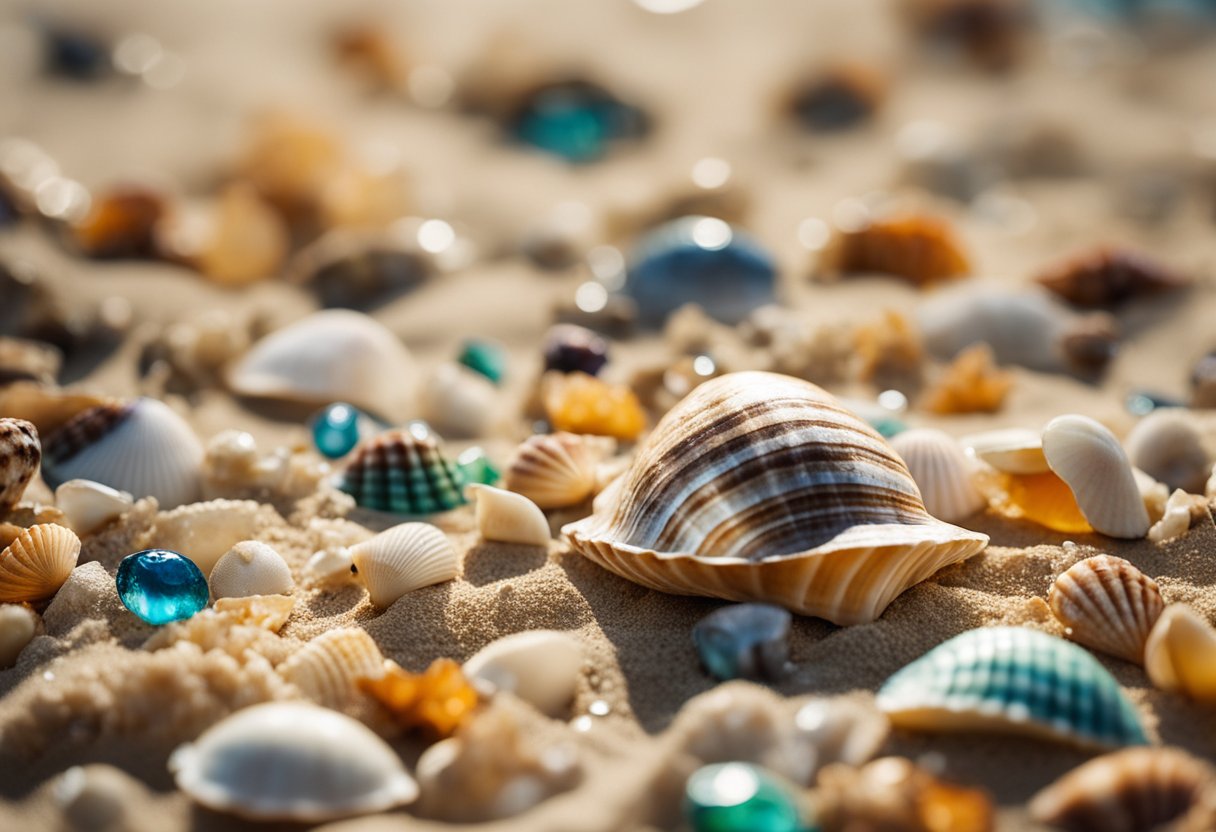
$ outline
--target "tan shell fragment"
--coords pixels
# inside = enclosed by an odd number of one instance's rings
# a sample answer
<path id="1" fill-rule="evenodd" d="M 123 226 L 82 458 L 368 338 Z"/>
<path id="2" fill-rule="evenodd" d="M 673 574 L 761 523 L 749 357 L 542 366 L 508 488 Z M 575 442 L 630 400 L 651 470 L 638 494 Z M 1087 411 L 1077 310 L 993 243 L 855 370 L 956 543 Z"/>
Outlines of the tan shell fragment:
<path id="1" fill-rule="evenodd" d="M 17 603 L 37 601 L 52 597 L 64 583 L 77 563 L 81 547 L 80 539 L 68 528 L 54 524 L 39 524 L 24 530 L 0 555 L 0 603 Z"/>
<path id="2" fill-rule="evenodd" d="M 1165 607 L 1157 584 L 1128 561 L 1107 555 L 1098 555 L 1077 563 L 1059 577 L 1050 590 L 1049 601 L 1053 614 L 1063 624 L 1070 639 L 1093 649 L 1139 664 L 1144 662 L 1144 646 L 1154 625 Z"/>
<path id="3" fill-rule="evenodd" d="M 365 678 L 377 678 L 383 675 L 384 658 L 375 642 L 365 630 L 355 627 L 329 631 L 313 640 L 291 656 L 278 670 L 284 679 L 293 684 L 308 698 L 321 705 L 339 710 L 357 699 L 359 695 L 358 680 Z"/>
<path id="4" fill-rule="evenodd" d="M 61 484 L 55 491 L 56 503 L 70 527 L 79 534 L 87 535 L 97 530 L 131 510 L 134 505 L 134 498 L 129 494 L 89 480 L 75 479 Z"/>
<path id="5" fill-rule="evenodd" d="M 548 522 L 538 506 L 523 495 L 482 484 L 472 484 L 467 487 L 465 494 L 476 501 L 476 517 L 479 531 L 483 540 L 532 546 L 547 547 L 550 540 L 550 531 Z"/>
<path id="6" fill-rule="evenodd" d="M 1053 419 L 1043 431 L 1043 451 L 1052 470 L 1070 487 L 1085 518 L 1096 531 L 1111 537 L 1131 539 L 1144 538 L 1150 527 L 1149 518 L 1127 455 L 1111 432 L 1095 420 L 1080 415 L 1065 415 Z"/>
<path id="7" fill-rule="evenodd" d="M 1050 470 L 1043 449 L 1041 435 L 1036 431 L 1015 428 L 989 431 L 964 437 L 960 443 L 979 459 L 1001 472 L 1015 474 L 1040 474 Z"/>
<path id="8" fill-rule="evenodd" d="M 1149 529 L 1148 538 L 1155 543 L 1164 543 L 1185 534 L 1196 520 L 1210 516 L 1207 497 L 1189 493 L 1177 488 L 1168 498 L 1163 508 L 1161 519 Z"/>
<path id="9" fill-rule="evenodd" d="M 580 504 L 594 493 L 597 483 L 597 467 L 607 453 L 593 437 L 560 432 L 529 437 L 518 448 L 504 471 L 503 488 L 529 498 L 542 509 L 560 508 Z"/>
<path id="10" fill-rule="evenodd" d="M 1184 604 L 1172 604 L 1162 613 L 1150 634 L 1145 648 L 1144 663 L 1147 674 L 1154 685 L 1162 690 L 1179 692 L 1197 701 L 1211 704 L 1216 703 L 1216 631 L 1211 624 Z"/>

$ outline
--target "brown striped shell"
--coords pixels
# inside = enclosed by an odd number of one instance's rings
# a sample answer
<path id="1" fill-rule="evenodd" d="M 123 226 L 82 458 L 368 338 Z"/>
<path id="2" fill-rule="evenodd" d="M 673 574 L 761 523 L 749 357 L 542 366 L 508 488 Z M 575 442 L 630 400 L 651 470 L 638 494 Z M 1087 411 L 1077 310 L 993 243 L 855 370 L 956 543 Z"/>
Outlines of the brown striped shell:
<path id="1" fill-rule="evenodd" d="M 1143 664 L 1145 644 L 1154 625 L 1164 609 L 1165 605 L 1156 582 L 1126 560 L 1108 555 L 1099 555 L 1079 562 L 1060 575 L 1049 592 L 1049 604 L 1056 618 L 1064 625 L 1070 639 L 1093 649 L 1139 664 Z"/>
<path id="2" fill-rule="evenodd" d="M 279 671 L 283 678 L 295 685 L 308 698 L 326 707 L 341 709 L 359 695 L 358 680 L 365 678 L 376 678 L 382 675 L 384 658 L 375 642 L 365 630 L 355 627 L 329 631 L 314 639 L 284 662 Z"/>
<path id="3" fill-rule="evenodd" d="M 598 448 L 595 438 L 571 433 L 557 433 L 531 436 L 520 445 L 504 471 L 504 488 L 526 496 L 543 509 L 560 508 L 578 504 L 593 494 L 597 483 L 596 470 L 598 464 L 606 454 Z"/>
<path id="4" fill-rule="evenodd" d="M 52 597 L 64 583 L 77 563 L 81 547 L 80 539 L 68 528 L 54 524 L 39 524 L 24 530 L 0 554 L 0 603 L 17 603 L 37 601 Z"/>
<path id="5" fill-rule="evenodd" d="M 596 513 L 562 529 L 574 549 L 606 568 L 643 585 L 670 593 L 778 603 L 796 612 L 844 624 L 874 621 L 898 594 L 947 565 L 974 555 L 987 544 L 987 536 L 947 524 L 929 516 L 906 465 L 876 431 L 815 385 L 777 373 L 731 373 L 702 384 L 666 415 L 640 448 L 631 467 L 598 498 Z"/>
<path id="6" fill-rule="evenodd" d="M 0 513 L 5 512 L 17 503 L 31 479 L 39 469 L 41 458 L 41 446 L 37 430 L 31 422 L 12 418 L 2 418 L 0 422 Z"/>

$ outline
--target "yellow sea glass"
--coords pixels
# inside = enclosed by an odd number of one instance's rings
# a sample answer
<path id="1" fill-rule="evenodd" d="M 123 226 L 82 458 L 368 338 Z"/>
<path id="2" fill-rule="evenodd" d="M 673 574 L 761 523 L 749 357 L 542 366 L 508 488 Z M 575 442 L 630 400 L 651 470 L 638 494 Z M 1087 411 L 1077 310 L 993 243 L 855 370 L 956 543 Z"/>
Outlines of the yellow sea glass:
<path id="1" fill-rule="evenodd" d="M 628 386 L 611 385 L 587 374 L 578 372 L 565 374 L 550 371 L 542 380 L 542 400 L 548 419 L 554 430 L 574 433 L 607 436 L 623 441 L 635 441 L 645 428 L 645 412 L 638 398 Z"/>
<path id="2" fill-rule="evenodd" d="M 1068 533 L 1085 533 L 1093 530 L 1081 512 L 1069 487 L 1052 471 L 1033 474 L 1003 474 L 1002 482 L 1006 495 L 1006 513 L 1025 518 L 1059 532 Z"/>
<path id="3" fill-rule="evenodd" d="M 449 737 L 471 717 L 479 702 L 478 692 L 464 675 L 459 664 L 450 659 L 441 658 L 434 661 L 423 674 L 412 674 L 391 661 L 385 661 L 385 673 L 381 678 L 360 680 L 360 687 L 387 709 L 398 723 L 407 728 L 419 728 L 437 738 Z"/>

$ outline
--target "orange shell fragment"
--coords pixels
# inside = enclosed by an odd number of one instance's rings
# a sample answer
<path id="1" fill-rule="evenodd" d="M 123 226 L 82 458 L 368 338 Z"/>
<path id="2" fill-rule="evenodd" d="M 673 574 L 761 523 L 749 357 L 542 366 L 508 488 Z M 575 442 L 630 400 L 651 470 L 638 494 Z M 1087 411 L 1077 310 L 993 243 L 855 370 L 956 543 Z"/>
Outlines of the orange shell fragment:
<path id="1" fill-rule="evenodd" d="M 383 677 L 374 679 L 366 678 L 359 681 L 360 688 L 372 697 L 391 713 L 397 723 L 406 728 L 418 728 L 437 738 L 447 738 L 469 720 L 479 703 L 479 694 L 464 675 L 460 665 L 451 659 L 437 658 L 422 674 L 411 673 L 390 660 L 385 660 Z"/>

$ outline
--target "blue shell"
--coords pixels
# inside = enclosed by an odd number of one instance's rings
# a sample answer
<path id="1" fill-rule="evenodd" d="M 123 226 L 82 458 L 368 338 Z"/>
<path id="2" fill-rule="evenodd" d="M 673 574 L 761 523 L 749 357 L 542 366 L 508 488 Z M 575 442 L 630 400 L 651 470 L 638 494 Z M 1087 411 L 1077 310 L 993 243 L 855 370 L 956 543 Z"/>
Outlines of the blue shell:
<path id="1" fill-rule="evenodd" d="M 1113 678 L 1094 657 L 1077 645 L 1035 630 L 1013 627 L 990 627 L 968 631 L 941 644 L 893 675 L 878 692 L 878 705 L 897 726 L 935 730 L 993 730 L 1028 733 L 1087 746 L 1116 747 L 1148 743 L 1138 712 Z"/>

